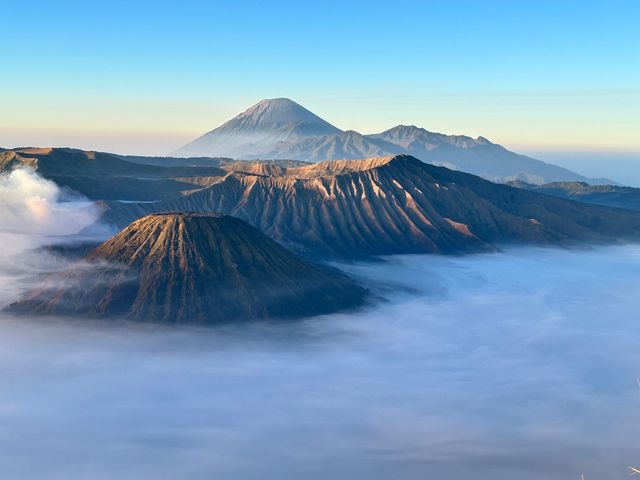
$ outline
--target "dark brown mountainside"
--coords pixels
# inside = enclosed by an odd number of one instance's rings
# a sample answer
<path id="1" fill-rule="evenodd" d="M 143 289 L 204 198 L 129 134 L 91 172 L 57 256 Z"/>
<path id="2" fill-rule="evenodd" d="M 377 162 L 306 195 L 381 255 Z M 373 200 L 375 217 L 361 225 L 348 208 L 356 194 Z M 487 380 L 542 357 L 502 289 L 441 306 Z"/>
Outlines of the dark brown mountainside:
<path id="1" fill-rule="evenodd" d="M 230 320 L 246 320 L 260 318 L 287 318 L 329 313 L 363 304 L 367 292 L 341 273 L 307 263 L 241 220 L 221 214 L 163 213 L 149 216 L 136 221 L 88 255 L 85 260 L 63 273 L 48 278 L 42 286 L 8 308 L 14 313 L 114 317 L 125 317 L 140 321 L 213 324 Z"/>
<path id="2" fill-rule="evenodd" d="M 473 174 L 495 182 L 521 180 L 536 184 L 552 181 L 585 181 L 594 184 L 613 182 L 603 178 L 587 178 L 565 168 L 510 151 L 500 145 L 494 143 L 483 137 L 472 138 L 464 135 L 447 135 L 430 131 L 414 126 L 400 125 L 380 133 L 365 136 L 370 142 L 382 141 L 395 146 L 397 150 L 389 153 L 401 153 L 411 155 L 425 162 Z"/>
<path id="3" fill-rule="evenodd" d="M 154 211 L 180 210 L 199 211 L 219 211 L 241 218 L 292 249 L 314 256 L 350 258 L 364 258 L 372 255 L 428 252 L 447 253 L 492 250 L 495 244 L 511 242 L 546 244 L 615 242 L 619 239 L 640 239 L 640 214 L 612 208 L 578 203 L 490 182 L 473 175 L 423 163 L 411 156 L 402 155 L 355 161 L 333 161 L 270 172 L 232 172 L 199 191 L 173 200 L 151 204 L 111 204 L 103 220 L 120 226 Z"/>
<path id="4" fill-rule="evenodd" d="M 173 166 L 163 167 L 126 161 L 114 154 L 65 148 L 20 148 L 10 150 L 0 151 L 0 174 L 8 172 L 15 168 L 24 167 L 34 170 L 44 177 L 54 181 L 57 185 L 71 189 L 95 200 L 128 200 L 149 201 L 175 197 L 194 189 L 190 182 L 175 180 L 176 177 L 188 178 L 205 175 L 211 176 L 227 174 L 225 170 L 212 166 Z"/>

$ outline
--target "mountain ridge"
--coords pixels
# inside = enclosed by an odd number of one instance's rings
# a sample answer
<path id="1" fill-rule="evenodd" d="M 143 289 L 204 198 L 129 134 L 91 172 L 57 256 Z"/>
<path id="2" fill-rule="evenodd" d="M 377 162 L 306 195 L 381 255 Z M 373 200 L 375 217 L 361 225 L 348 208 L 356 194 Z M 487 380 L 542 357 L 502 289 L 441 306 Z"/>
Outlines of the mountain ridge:
<path id="1" fill-rule="evenodd" d="M 404 154 L 411 155 L 425 162 L 475 174 L 492 181 L 503 182 L 520 180 L 540 185 L 552 181 L 583 181 L 593 184 L 616 183 L 604 178 L 591 178 L 580 175 L 567 169 L 512 152 L 482 136 L 474 138 L 463 135 L 448 135 L 430 131 L 414 125 L 399 125 L 379 133 L 364 135 L 352 130 L 342 131 L 288 98 L 263 100 L 240 114 L 174 152 L 182 156 L 229 156 L 242 159 L 279 159 L 286 158 L 311 162 L 347 159 L 351 160 L 376 156 Z"/>
<path id="2" fill-rule="evenodd" d="M 70 189 L 91 199 L 153 201 L 168 197 L 177 196 L 194 188 L 192 184 L 184 180 L 190 177 L 203 175 L 212 176 L 221 176 L 227 172 L 221 168 L 221 163 L 210 163 L 196 165 L 178 164 L 164 166 L 132 162 L 121 156 L 107 152 L 87 151 L 71 148 L 41 148 L 26 147 L 0 151 L 0 174 L 6 174 L 17 168 L 27 168 L 54 182 L 60 187 Z"/>
<path id="3" fill-rule="evenodd" d="M 458 253 L 496 250 L 496 244 L 515 242 L 534 244 L 581 244 L 614 242 L 621 238 L 638 238 L 640 234 L 640 215 L 633 212 L 563 200 L 487 181 L 473 175 L 427 164 L 406 154 L 361 160 L 329 161 L 271 172 L 232 171 L 218 181 L 194 193 L 154 204 L 108 204 L 103 221 L 119 225 L 158 210 L 219 211 L 241 218 L 291 249 L 311 257 L 353 259 L 380 255 L 413 253 Z"/>

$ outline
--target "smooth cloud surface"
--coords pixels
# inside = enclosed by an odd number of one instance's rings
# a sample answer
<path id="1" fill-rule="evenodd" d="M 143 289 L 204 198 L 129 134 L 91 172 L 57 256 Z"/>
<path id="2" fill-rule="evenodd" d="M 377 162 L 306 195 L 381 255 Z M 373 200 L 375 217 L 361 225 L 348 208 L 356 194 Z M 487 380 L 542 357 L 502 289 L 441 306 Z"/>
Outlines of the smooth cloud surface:
<path id="1" fill-rule="evenodd" d="M 627 465 L 640 463 L 640 391 L 636 383 L 640 362 L 637 343 L 640 336 L 640 247 L 617 247 L 585 251 L 526 249 L 499 254 L 448 258 L 433 256 L 395 257 L 387 263 L 348 266 L 352 273 L 372 281 L 389 302 L 359 313 L 318 318 L 298 323 L 203 330 L 45 320 L 0 319 L 0 471 L 9 479 L 235 479 L 423 479 L 540 480 L 576 478 L 624 478 Z"/>

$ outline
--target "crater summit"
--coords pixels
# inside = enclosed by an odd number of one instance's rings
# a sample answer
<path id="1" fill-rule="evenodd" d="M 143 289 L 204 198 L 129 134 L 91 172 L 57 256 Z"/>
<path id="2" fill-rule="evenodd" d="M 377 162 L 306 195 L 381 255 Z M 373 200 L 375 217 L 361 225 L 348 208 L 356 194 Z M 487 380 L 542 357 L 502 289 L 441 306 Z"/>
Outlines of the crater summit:
<path id="1" fill-rule="evenodd" d="M 178 213 L 172 212 L 149 215 L 134 222 L 88 255 L 85 260 L 64 272 L 47 278 L 42 286 L 29 293 L 20 301 L 9 306 L 9 310 L 17 313 L 111 317 L 123 317 L 140 321 L 213 324 L 226 321 L 265 318 L 287 318 L 329 313 L 362 304 L 368 292 L 339 272 L 307 263 L 240 219 L 216 213 Z"/>

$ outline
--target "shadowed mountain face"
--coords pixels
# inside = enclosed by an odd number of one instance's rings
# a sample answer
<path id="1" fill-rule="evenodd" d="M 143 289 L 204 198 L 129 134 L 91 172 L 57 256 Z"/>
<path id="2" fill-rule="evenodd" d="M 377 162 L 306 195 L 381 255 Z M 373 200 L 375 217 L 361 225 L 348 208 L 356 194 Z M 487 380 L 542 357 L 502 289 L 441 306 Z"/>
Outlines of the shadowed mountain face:
<path id="1" fill-rule="evenodd" d="M 184 179 L 197 176 L 216 176 L 223 175 L 227 172 L 212 163 L 206 165 L 160 166 L 130 162 L 115 154 L 64 148 L 23 148 L 0 151 L 0 174 L 22 167 L 31 169 L 60 186 L 69 188 L 95 200 L 128 200 L 149 201 L 173 197 L 193 189 L 193 185 L 187 181 L 175 180 L 179 177 Z"/>
<path id="2" fill-rule="evenodd" d="M 278 171 L 257 173 L 233 171 L 209 186 L 189 195 L 156 204 L 111 204 L 103 219 L 111 224 L 122 225 L 151 212 L 172 210 L 219 211 L 241 218 L 288 247 L 307 255 L 319 257 L 364 258 L 374 255 L 412 253 L 451 253 L 493 250 L 495 244 L 518 242 L 537 244 L 597 243 L 640 238 L 640 214 L 633 212 L 563 200 L 508 186 L 495 184 L 472 175 L 426 164 L 410 156 L 395 156 L 356 161 L 332 161 L 296 168 L 282 168 Z"/>
<path id="3" fill-rule="evenodd" d="M 361 305 L 365 299 L 367 292 L 341 273 L 317 267 L 302 260 L 257 230 L 238 219 L 220 214 L 165 213 L 148 216 L 136 221 L 88 255 L 85 260 L 63 273 L 48 278 L 41 287 L 8 308 L 14 313 L 65 315 L 85 315 L 103 317 L 125 317 L 133 320 L 172 323 L 217 323 L 232 320 L 297 317 L 328 313 Z"/>
<path id="4" fill-rule="evenodd" d="M 482 137 L 474 138 L 461 135 L 447 135 L 431 132 L 419 127 L 400 125 L 378 134 L 362 135 L 353 131 L 342 131 L 290 100 L 281 98 L 262 101 L 236 117 L 178 150 L 174 155 L 188 157 L 214 157 L 225 156 L 244 159 L 292 159 L 313 162 L 330 160 L 357 159 L 402 154 L 411 155 L 425 162 L 471 173 L 496 182 L 519 180 L 537 184 L 555 181 L 582 181 L 592 184 L 610 184 L 611 180 L 585 177 L 564 168 L 512 152 Z"/>
<path id="5" fill-rule="evenodd" d="M 616 186 L 614 185 L 592 185 L 582 182 L 557 182 L 541 185 L 535 185 L 524 182 L 510 182 L 512 186 L 562 198 L 589 203 L 634 210 L 640 210 L 640 188 Z"/>
<path id="6" fill-rule="evenodd" d="M 220 152 L 216 156 L 226 156 L 236 158 L 247 158 L 267 151 L 280 142 L 296 142 L 311 137 L 315 137 L 340 133 L 340 130 L 293 101 L 285 98 L 276 98 L 262 101 L 227 122 L 221 126 L 207 133 L 175 152 L 176 156 L 212 156 L 209 152 Z"/>

